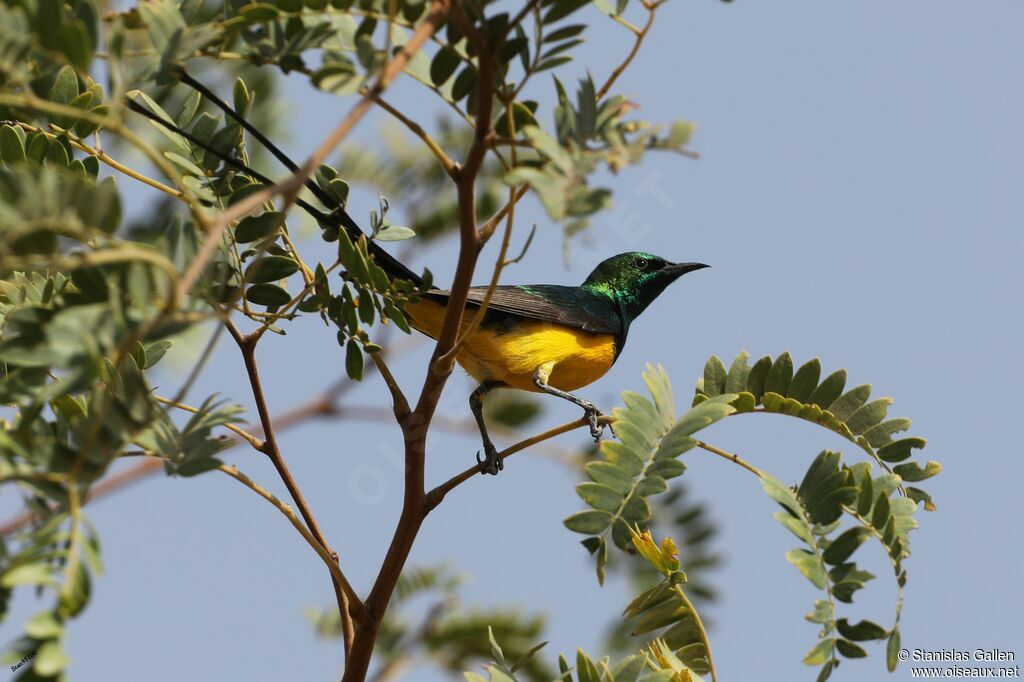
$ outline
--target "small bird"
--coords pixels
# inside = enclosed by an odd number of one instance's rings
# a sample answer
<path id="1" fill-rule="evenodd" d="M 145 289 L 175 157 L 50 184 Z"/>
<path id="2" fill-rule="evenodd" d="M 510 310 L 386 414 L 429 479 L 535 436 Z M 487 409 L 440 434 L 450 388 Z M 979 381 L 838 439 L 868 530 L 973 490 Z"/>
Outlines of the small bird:
<path id="1" fill-rule="evenodd" d="M 480 325 L 465 340 L 455 359 L 480 385 L 470 394 L 470 408 L 480 430 L 485 456 L 476 455 L 481 473 L 496 474 L 504 467 L 487 429 L 482 412 L 485 397 L 492 389 L 504 387 L 546 393 L 572 402 L 583 409 L 593 437 L 599 441 L 603 427 L 597 419 L 602 415 L 595 405 L 571 393 L 599 379 L 611 368 L 624 346 L 631 323 L 675 280 L 686 273 L 710 266 L 700 263 L 673 263 L 650 253 L 628 252 L 603 260 L 580 286 L 538 285 L 497 286 Z M 439 336 L 450 292 L 429 289 L 416 301 L 405 306 L 413 328 L 433 338 Z M 487 287 L 472 287 L 469 291 L 461 330 L 466 331 L 487 294 Z M 381 265 L 393 276 L 410 277 L 407 269 L 388 268 L 391 258 L 380 258 Z"/>
<path id="2" fill-rule="evenodd" d="M 470 397 L 470 408 L 480 429 L 485 457 L 476 456 L 481 473 L 496 474 L 504 467 L 487 431 L 482 412 L 485 395 L 495 388 L 504 387 L 549 394 L 570 401 L 583 409 L 594 440 L 599 440 L 603 431 L 597 406 L 571 393 L 601 378 L 611 367 L 623 349 L 631 323 L 673 282 L 683 274 L 710 266 L 697 262 L 673 263 L 649 253 L 629 252 L 610 257 L 597 266 L 580 286 L 540 285 L 496 286 L 481 324 L 465 339 L 455 359 L 479 384 Z M 424 280 L 369 238 L 367 245 L 377 264 L 391 277 L 412 281 L 423 294 L 405 306 L 413 328 L 435 339 L 440 332 L 451 292 L 425 286 Z M 342 227 L 354 242 L 365 235 L 341 205 L 312 180 L 304 184 L 329 211 L 324 212 L 297 198 L 296 203 L 322 224 Z M 264 184 L 274 183 L 231 154 L 225 153 L 130 99 L 127 106 Z M 228 104 L 182 70 L 178 78 L 220 108 L 258 140 L 293 173 L 299 170 L 294 162 Z M 467 331 L 489 288 L 473 287 L 469 290 L 462 322 L 462 333 Z"/>

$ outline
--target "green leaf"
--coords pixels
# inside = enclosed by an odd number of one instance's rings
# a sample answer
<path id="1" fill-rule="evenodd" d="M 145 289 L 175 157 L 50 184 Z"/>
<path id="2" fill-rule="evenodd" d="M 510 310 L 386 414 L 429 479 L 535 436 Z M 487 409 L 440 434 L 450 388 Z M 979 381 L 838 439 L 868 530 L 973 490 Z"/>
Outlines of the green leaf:
<path id="1" fill-rule="evenodd" d="M 901 646 L 901 638 L 899 628 L 894 628 L 888 640 L 886 649 L 887 667 L 888 671 L 892 672 L 896 669 L 899 660 L 898 656 Z"/>
<path id="2" fill-rule="evenodd" d="M 192 91 L 184 100 L 175 121 L 180 128 L 188 128 L 194 120 L 197 114 L 202 101 L 201 94 L 197 91 Z"/>
<path id="3" fill-rule="evenodd" d="M 863 384 L 845 393 L 828 406 L 828 410 L 840 421 L 846 421 L 858 409 L 866 402 L 871 392 L 871 384 Z"/>
<path id="4" fill-rule="evenodd" d="M 58 73 L 51 87 L 47 96 L 49 100 L 59 104 L 68 104 L 80 94 L 77 74 L 72 66 L 64 66 Z M 56 120 L 56 116 L 51 116 L 51 120 Z"/>
<path id="5" fill-rule="evenodd" d="M 411 229 L 404 226 L 390 225 L 380 230 L 374 235 L 374 239 L 378 241 L 399 241 L 408 239 L 416 236 L 415 232 Z"/>
<path id="6" fill-rule="evenodd" d="M 783 396 L 787 395 L 787 392 L 793 376 L 793 364 L 791 356 L 788 352 L 784 352 L 774 362 L 768 372 L 765 381 L 764 388 L 764 392 L 773 392 Z"/>
<path id="7" fill-rule="evenodd" d="M 867 652 L 860 646 L 844 639 L 837 639 L 835 645 L 840 654 L 847 658 L 862 658 L 867 656 Z"/>
<path id="8" fill-rule="evenodd" d="M 274 5 L 267 3 L 255 2 L 240 8 L 239 15 L 245 19 L 247 23 L 262 23 L 271 21 L 275 19 L 279 16 L 279 11 Z"/>
<path id="9" fill-rule="evenodd" d="M 837 628 L 840 634 L 847 639 L 855 641 L 865 641 L 885 639 L 888 633 L 883 627 L 871 621 L 863 620 L 855 624 L 850 624 L 847 619 L 843 618 L 836 622 Z"/>
<path id="10" fill-rule="evenodd" d="M 877 529 L 884 529 L 888 523 L 891 514 L 889 499 L 885 491 L 879 493 L 874 506 L 871 518 L 872 525 Z"/>
<path id="11" fill-rule="evenodd" d="M 801 366 L 794 376 L 789 386 L 786 396 L 802 402 L 807 402 L 808 398 L 818 385 L 821 369 L 820 359 L 814 358 Z"/>
<path id="12" fill-rule="evenodd" d="M 291 300 L 292 296 L 287 290 L 277 284 L 269 283 L 261 283 L 249 286 L 245 293 L 245 297 L 249 302 L 275 309 L 285 305 Z"/>
<path id="13" fill-rule="evenodd" d="M 847 530 L 830 543 L 823 553 L 823 558 L 828 564 L 835 565 L 844 563 L 860 545 L 872 535 L 870 530 L 862 526 L 857 526 Z"/>
<path id="14" fill-rule="evenodd" d="M 364 368 L 364 359 L 362 350 L 357 342 L 353 339 L 349 339 L 346 345 L 346 359 L 345 357 L 346 372 L 350 378 L 357 381 L 362 379 Z"/>
<path id="15" fill-rule="evenodd" d="M 729 393 L 740 393 L 746 391 L 748 377 L 750 372 L 750 368 L 748 364 L 749 355 L 746 351 L 742 351 L 736 356 L 731 365 L 725 383 L 724 392 Z"/>
<path id="16" fill-rule="evenodd" d="M 898 465 L 894 467 L 894 472 L 907 482 L 916 482 L 928 479 L 936 475 L 941 472 L 942 466 L 937 462 L 929 460 L 923 468 L 918 463 L 910 463 Z"/>
<path id="17" fill-rule="evenodd" d="M 881 459 L 887 462 L 899 462 L 904 460 L 911 456 L 913 449 L 920 449 L 924 447 L 927 442 L 922 438 L 911 437 L 898 440 L 879 448 L 878 455 Z"/>
<path id="18" fill-rule="evenodd" d="M 262 240 L 277 232 L 283 223 L 284 214 L 276 211 L 270 211 L 257 215 L 250 215 L 241 220 L 235 230 L 235 238 L 238 243 L 248 243 Z"/>
<path id="19" fill-rule="evenodd" d="M 595 509 L 613 512 L 617 511 L 623 503 L 624 499 L 623 494 L 610 487 L 594 482 L 585 482 L 577 485 L 576 490 L 577 494 L 589 505 Z"/>
<path id="20" fill-rule="evenodd" d="M 755 396 L 756 401 L 760 401 L 765 389 L 765 384 L 768 373 L 772 366 L 771 356 L 764 356 L 757 361 L 752 367 L 748 375 L 747 382 L 747 391 Z"/>
<path id="21" fill-rule="evenodd" d="M 0 129 L 0 156 L 6 164 L 10 164 L 24 162 L 26 159 L 26 153 L 25 144 L 12 126 L 5 124 Z"/>
<path id="22" fill-rule="evenodd" d="M 848 419 L 844 420 L 852 433 L 856 435 L 862 434 L 871 428 L 879 424 L 885 417 L 889 406 L 893 402 L 891 398 L 880 398 L 867 403 L 855 411 Z"/>
<path id="23" fill-rule="evenodd" d="M 811 394 L 806 402 L 827 408 L 841 396 L 847 377 L 846 369 L 840 369 L 830 374 Z"/>
<path id="24" fill-rule="evenodd" d="M 232 92 L 233 96 L 233 103 L 235 111 L 242 116 L 247 116 L 250 110 L 252 99 L 251 95 L 244 81 L 240 78 L 236 78 L 234 83 Z"/>
<path id="25" fill-rule="evenodd" d="M 9 588 L 21 585 L 45 585 L 53 583 L 53 569 L 50 565 L 43 563 L 29 563 L 19 565 L 12 568 L 0 575 L 0 587 Z"/>
<path id="26" fill-rule="evenodd" d="M 543 16 L 542 23 L 546 25 L 554 23 L 562 19 L 574 12 L 590 3 L 590 0 L 559 0 L 558 2 L 554 2 Z"/>
<path id="27" fill-rule="evenodd" d="M 277 281 L 288 277 L 299 270 L 299 264 L 292 258 L 288 256 L 267 256 L 255 261 L 246 268 L 245 275 L 246 282 L 261 283 Z"/>
<path id="28" fill-rule="evenodd" d="M 451 78 L 460 63 L 460 59 L 458 55 L 452 48 L 445 46 L 438 50 L 431 62 L 430 71 L 430 77 L 433 84 L 437 86 L 441 86 Z"/>
<path id="29" fill-rule="evenodd" d="M 819 640 L 817 644 L 804 656 L 803 663 L 810 665 L 819 665 L 823 663 L 832 655 L 833 647 L 833 640 L 827 637 Z"/>
<path id="30" fill-rule="evenodd" d="M 519 670 L 527 663 L 542 649 L 548 644 L 547 640 L 533 646 L 521 656 L 511 668 L 513 673 Z"/>
<path id="31" fill-rule="evenodd" d="M 801 540 L 807 544 L 811 544 L 814 540 L 811 528 L 802 518 L 795 517 L 787 511 L 780 511 L 775 513 L 774 517 L 777 520 Z"/>
<path id="32" fill-rule="evenodd" d="M 590 478 L 595 482 L 609 487 L 614 490 L 624 495 L 632 492 L 634 480 L 630 476 L 620 468 L 609 462 L 603 461 L 588 462 L 585 466 L 585 471 Z"/>
<path id="33" fill-rule="evenodd" d="M 611 524 L 612 520 L 612 516 L 609 512 L 600 510 L 586 510 L 574 514 L 563 521 L 564 525 L 570 530 L 579 533 L 591 535 L 596 535 L 606 530 Z"/>
<path id="34" fill-rule="evenodd" d="M 24 628 L 26 634 L 33 638 L 41 640 L 59 638 L 63 631 L 63 626 L 51 611 L 43 611 L 32 617 L 26 624 Z"/>
<path id="35" fill-rule="evenodd" d="M 62 649 L 59 640 L 49 640 L 42 644 L 37 651 L 37 655 L 33 663 L 33 671 L 42 677 L 53 677 L 57 675 L 68 666 L 70 660 Z"/>
<path id="36" fill-rule="evenodd" d="M 811 582 L 819 589 L 824 589 L 827 582 L 826 574 L 821 562 L 817 556 L 808 550 L 802 549 L 794 549 L 789 551 L 785 555 L 786 559 L 791 563 Z"/>
<path id="37" fill-rule="evenodd" d="M 724 364 L 718 357 L 713 355 L 706 364 L 704 369 L 703 388 L 704 394 L 710 397 L 718 396 L 724 392 L 727 374 Z"/>

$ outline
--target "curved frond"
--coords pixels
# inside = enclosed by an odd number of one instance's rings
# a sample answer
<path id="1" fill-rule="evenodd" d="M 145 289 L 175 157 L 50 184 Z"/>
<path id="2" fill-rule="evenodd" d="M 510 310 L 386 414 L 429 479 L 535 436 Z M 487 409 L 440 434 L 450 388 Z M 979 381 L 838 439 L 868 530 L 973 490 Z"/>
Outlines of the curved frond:
<path id="1" fill-rule="evenodd" d="M 582 542 L 597 559 L 598 578 L 603 583 L 607 554 L 608 535 L 620 549 L 627 550 L 630 546 L 629 527 L 634 524 L 646 525 L 651 520 L 651 508 L 647 497 L 668 491 L 668 480 L 682 474 L 686 467 L 678 459 L 679 455 L 697 446 L 694 433 L 736 411 L 730 403 L 737 395 L 723 394 L 703 402 L 677 418 L 671 386 L 663 368 L 649 365 L 644 376 L 651 398 L 629 391 L 622 393 L 624 407 L 614 409 L 616 441 L 606 440 L 600 444 L 600 459 L 586 464 L 585 471 L 590 481 L 577 485 L 577 493 L 591 508 L 568 517 L 564 523 L 568 529 L 591 536 Z"/>
<path id="2" fill-rule="evenodd" d="M 763 356 L 751 366 L 749 354 L 744 351 L 737 355 L 728 371 L 717 355 L 708 360 L 702 378 L 698 380 L 693 405 L 698 406 L 706 401 L 719 398 L 727 392 L 737 396 L 729 401 L 737 412 L 763 411 L 789 415 L 823 426 L 859 446 L 885 471 L 898 476 L 897 485 L 901 493 L 915 502 L 923 502 L 926 510 L 933 511 L 935 506 L 930 495 L 920 488 L 902 485 L 906 482 L 922 481 L 939 473 L 942 467 L 932 460 L 922 465 L 913 462 L 891 466 L 908 459 L 914 450 L 924 448 L 926 440 L 916 437 L 894 438 L 895 434 L 908 430 L 912 422 L 906 418 L 887 418 L 892 399 L 887 397 L 871 399 L 871 384 L 863 384 L 846 390 L 847 374 L 845 368 L 834 371 L 822 379 L 820 362 L 816 357 L 796 369 L 789 353 L 785 352 L 773 360 L 771 356 Z"/>

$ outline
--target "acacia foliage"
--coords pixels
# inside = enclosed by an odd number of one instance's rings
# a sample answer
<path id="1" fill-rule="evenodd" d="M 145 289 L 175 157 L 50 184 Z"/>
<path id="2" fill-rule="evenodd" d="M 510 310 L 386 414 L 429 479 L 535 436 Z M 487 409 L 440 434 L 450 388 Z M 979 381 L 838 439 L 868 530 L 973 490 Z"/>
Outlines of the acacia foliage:
<path id="1" fill-rule="evenodd" d="M 94 0 L 13 0 L 0 5 L 0 400 L 0 484 L 18 490 L 34 522 L 0 540 L 0 619 L 14 590 L 35 590 L 49 601 L 11 645 L 11 660 L 38 652 L 19 679 L 61 679 L 69 664 L 63 645 L 68 623 L 83 612 L 102 567 L 99 534 L 82 511 L 97 483 L 120 457 L 158 457 L 168 474 L 185 478 L 221 469 L 226 430 L 236 428 L 242 409 L 215 394 L 184 403 L 203 355 L 177 395 L 157 395 L 155 373 L 169 348 L 194 328 L 233 316 L 255 332 L 284 334 L 297 316 L 318 315 L 336 338 L 348 377 L 359 380 L 383 325 L 409 330 L 402 306 L 420 291 L 407 281 L 390 279 L 371 255 L 370 242 L 439 236 L 455 223 L 457 199 L 435 154 L 402 158 L 392 167 L 368 164 L 365 155 L 319 165 L 296 200 L 332 251 L 321 263 L 300 250 L 296 217 L 268 201 L 218 232 L 215 218 L 266 188 L 281 172 L 265 168 L 268 154 L 294 167 L 241 121 L 282 122 L 271 73 L 289 74 L 340 97 L 362 95 L 423 24 L 432 4 L 419 0 L 146 1 L 101 15 Z M 823 453 L 795 492 L 763 474 L 766 490 L 784 507 L 779 519 L 804 543 L 790 558 L 827 595 L 814 609 L 823 634 L 809 658 L 828 674 L 842 656 L 859 656 L 859 642 L 885 636 L 898 645 L 898 629 L 838 619 L 834 601 L 844 602 L 869 579 L 848 560 L 859 543 L 874 537 L 886 547 L 902 589 L 913 502 L 933 503 L 914 483 L 937 473 L 938 465 L 904 462 L 924 441 L 890 437 L 910 423 L 884 419 L 886 404 L 831 377 L 820 383 L 813 363 L 795 372 L 787 354 L 773 361 L 709 362 L 693 408 L 677 418 L 665 373 L 651 369 L 646 376 L 652 399 L 628 392 L 616 413 L 618 441 L 605 443 L 578 491 L 590 508 L 566 521 L 594 555 L 603 581 L 613 544 L 627 563 L 636 544 L 630 527 L 650 524 L 673 479 L 685 472 L 679 457 L 699 444 L 694 435 L 713 422 L 754 409 L 789 414 L 820 423 L 855 442 L 873 461 L 846 466 L 834 453 Z M 477 130 L 494 132 L 475 201 L 480 222 L 487 219 L 516 187 L 532 190 L 564 236 L 578 231 L 611 202 L 612 188 L 595 184 L 594 173 L 640 163 L 649 150 L 685 154 L 694 127 L 686 121 L 654 126 L 634 116 L 635 102 L 612 90 L 619 69 L 606 79 L 558 77 L 590 30 L 597 10 L 632 31 L 631 56 L 647 34 L 626 18 L 632 10 L 652 19 L 660 1 L 542 0 L 516 16 L 501 3 L 461 1 L 465 22 L 444 18 L 426 46 L 409 60 L 404 75 L 437 97 L 450 114 L 431 139 L 450 154 L 471 144 Z M 563 679 L 693 679 L 712 666 L 706 636 L 684 591 L 684 573 L 655 562 L 660 579 L 627 608 L 626 628 L 647 639 L 647 648 L 615 664 L 580 653 L 559 663 Z M 436 629 L 420 631 L 392 615 L 379 650 L 414 644 L 452 670 L 490 651 L 493 675 L 547 671 L 525 650 L 522 667 L 507 661 L 497 639 L 516 655 L 539 630 L 537 622 L 487 610 L 431 623 Z M 372 208 L 350 206 L 350 182 L 373 183 L 418 209 L 406 225 L 393 223 L 386 197 Z M 127 181 L 154 197 L 143 216 L 123 224 Z M 484 63 L 466 22 L 497 47 L 488 91 Z M 364 217 L 368 235 L 353 239 L 342 227 L 347 210 Z M 225 103 L 188 84 L 194 72 L 229 94 Z M 856 525 L 840 534 L 829 518 L 837 511 Z M 420 583 L 447 597 L 451 589 L 419 575 Z M 484 623 L 495 633 L 485 651 Z M 493 103 L 491 121 L 478 118 Z"/>
<path id="2" fill-rule="evenodd" d="M 581 542 L 594 557 L 599 581 L 603 582 L 610 544 L 630 553 L 634 548 L 629 539 L 632 525 L 651 523 L 650 499 L 668 491 L 668 479 L 682 475 L 686 466 L 677 458 L 697 447 L 708 447 L 695 437 L 700 430 L 727 417 L 757 411 L 809 420 L 854 442 L 869 460 L 843 465 L 841 453 L 824 451 L 814 458 L 799 485 L 789 486 L 765 471 L 746 465 L 759 478 L 766 493 L 783 508 L 774 517 L 801 541 L 801 546 L 786 553 L 786 558 L 823 594 L 806 619 L 820 627 L 817 642 L 804 658 L 805 664 L 821 666 L 819 680 L 827 679 L 843 658 L 867 657 L 863 642 L 886 640 L 886 666 L 895 670 L 900 639 L 899 624 L 907 575 L 903 562 L 910 556 L 910 531 L 918 527 L 915 515 L 919 504 L 934 510 L 932 498 L 922 489 L 903 485 L 928 479 L 942 470 L 937 462 L 899 464 L 926 442 L 916 437 L 893 440 L 894 433 L 910 428 L 909 418 L 885 419 L 891 398 L 870 399 L 870 384 L 845 390 L 846 370 L 837 370 L 822 380 L 819 360 L 810 360 L 794 372 L 791 355 L 766 356 L 751 366 L 746 351 L 738 355 L 728 371 L 716 356 L 708 361 L 689 410 L 677 417 L 671 385 L 663 369 L 649 365 L 644 375 L 650 397 L 627 391 L 622 394 L 624 406 L 613 410 L 617 440 L 601 443 L 600 458 L 584 465 L 589 480 L 578 485 L 576 491 L 589 508 L 565 519 L 567 529 L 590 536 Z M 638 617 L 636 604 L 646 604 L 648 613 L 633 625 L 632 635 L 643 635 L 660 629 L 661 641 L 697 674 L 708 670 L 701 658 L 706 642 L 700 639 L 689 605 L 674 603 L 670 586 L 662 583 L 643 594 L 627 612 L 627 620 Z M 853 554 L 868 540 L 879 542 L 890 562 L 897 587 L 894 623 L 887 628 L 867 619 L 853 623 L 839 615 L 839 603 L 852 603 L 855 593 L 876 576 L 856 566 Z"/>

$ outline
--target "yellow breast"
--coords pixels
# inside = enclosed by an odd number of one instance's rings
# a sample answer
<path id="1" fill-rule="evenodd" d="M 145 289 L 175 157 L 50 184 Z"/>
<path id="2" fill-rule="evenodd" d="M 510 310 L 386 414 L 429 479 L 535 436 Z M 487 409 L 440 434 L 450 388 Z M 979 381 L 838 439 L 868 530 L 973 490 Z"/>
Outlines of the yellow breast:
<path id="1" fill-rule="evenodd" d="M 615 359 L 614 336 L 605 334 L 594 334 L 544 322 L 526 320 L 512 330 L 479 329 L 467 339 L 456 360 L 477 381 L 497 381 L 521 390 L 538 391 L 533 382 L 534 373 L 544 364 L 555 363 L 547 383 L 563 391 L 572 391 L 596 381 L 608 371 Z M 432 301 L 423 300 L 407 308 L 414 327 L 433 338 L 439 332 L 444 313 L 444 307 Z M 464 316 L 463 329 L 467 328 L 471 313 Z"/>

